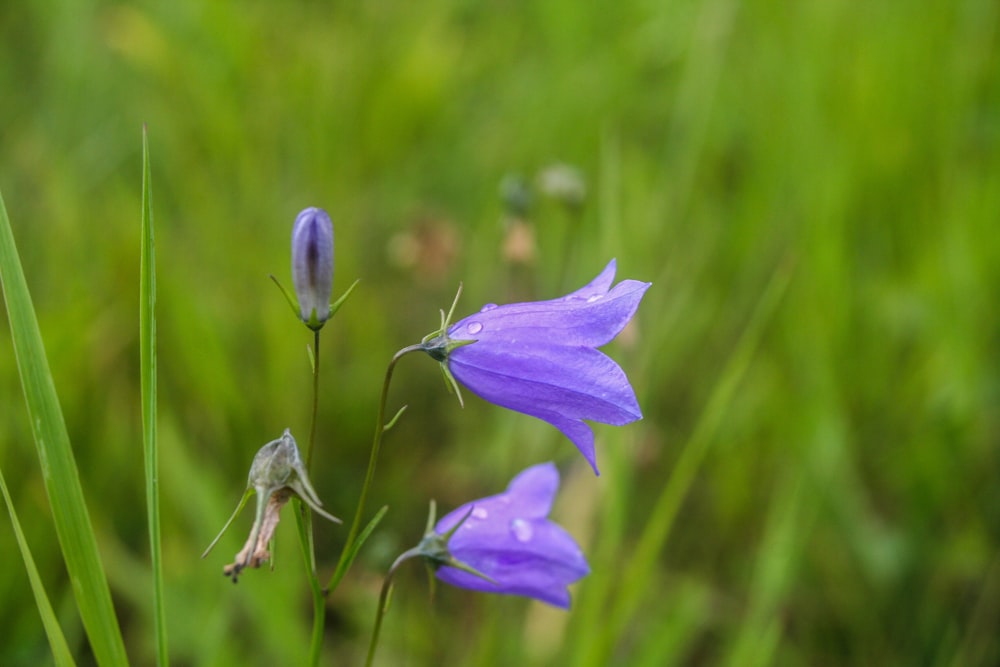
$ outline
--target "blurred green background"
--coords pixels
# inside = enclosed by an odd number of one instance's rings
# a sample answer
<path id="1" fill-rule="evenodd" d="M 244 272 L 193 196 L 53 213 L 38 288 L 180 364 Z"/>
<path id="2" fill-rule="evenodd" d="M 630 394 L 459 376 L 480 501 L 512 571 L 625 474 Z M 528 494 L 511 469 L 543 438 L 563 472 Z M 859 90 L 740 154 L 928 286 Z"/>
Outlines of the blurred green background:
<path id="1" fill-rule="evenodd" d="M 389 407 L 411 409 L 386 441 L 370 505 L 391 511 L 329 604 L 325 664 L 357 665 L 367 647 L 382 572 L 422 534 L 428 499 L 445 509 L 502 489 L 513 474 L 532 463 L 555 459 L 565 478 L 555 515 L 582 543 L 595 572 L 575 588 L 572 612 L 439 586 L 431 600 L 422 567 L 403 569 L 376 662 L 383 665 L 492 665 L 847 664 L 992 665 L 1000 663 L 1000 76 L 998 4 L 992 1 L 775 3 L 765 0 L 478 2 L 111 2 L 47 1 L 0 3 L 0 182 L 35 303 L 132 661 L 153 661 L 138 384 L 138 276 L 141 126 L 149 125 L 158 260 L 163 531 L 170 653 L 177 665 L 301 665 L 307 651 L 311 607 L 292 521 L 279 526 L 275 570 L 249 571 L 235 587 L 219 574 L 245 540 L 251 517 L 245 513 L 205 561 L 197 558 L 238 501 L 254 451 L 289 427 L 304 441 L 309 422 L 308 336 L 266 275 L 274 272 L 287 286 L 290 224 L 305 205 L 324 206 L 336 222 L 336 293 L 360 277 L 360 289 L 323 334 L 321 417 L 312 481 L 331 512 L 350 517 L 367 458 L 378 388 L 391 353 L 432 331 L 463 280 L 462 314 L 488 301 L 553 297 L 585 283 L 615 256 L 621 277 L 653 281 L 633 327 L 608 349 L 632 379 L 647 418 L 623 429 L 597 425 L 600 479 L 549 425 L 468 398 L 460 411 L 429 358 L 406 358 L 397 370 Z M 83 665 L 90 660 L 51 524 L 6 325 L 0 331 L 0 460 L 50 595 Z M 37 665 L 51 659 L 6 514 L 0 524 L 0 665 Z M 573 166 L 587 186 L 580 206 L 547 194 L 538 175 L 557 164 Z M 316 529 L 320 567 L 329 576 L 347 530 L 319 523 Z M 532 199 L 516 217 L 509 207 L 514 182 Z"/>

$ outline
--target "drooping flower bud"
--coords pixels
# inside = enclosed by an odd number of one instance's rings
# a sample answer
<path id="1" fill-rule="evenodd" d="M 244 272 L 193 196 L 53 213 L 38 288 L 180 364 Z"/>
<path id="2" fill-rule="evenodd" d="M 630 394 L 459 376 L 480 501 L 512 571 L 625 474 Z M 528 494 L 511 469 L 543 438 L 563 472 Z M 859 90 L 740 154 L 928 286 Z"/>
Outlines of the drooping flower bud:
<path id="1" fill-rule="evenodd" d="M 334 262 L 334 242 L 332 221 L 325 210 L 310 206 L 299 213 L 293 226 L 291 246 L 292 277 L 301 320 L 314 330 L 319 330 L 330 316 L 330 307 Z"/>

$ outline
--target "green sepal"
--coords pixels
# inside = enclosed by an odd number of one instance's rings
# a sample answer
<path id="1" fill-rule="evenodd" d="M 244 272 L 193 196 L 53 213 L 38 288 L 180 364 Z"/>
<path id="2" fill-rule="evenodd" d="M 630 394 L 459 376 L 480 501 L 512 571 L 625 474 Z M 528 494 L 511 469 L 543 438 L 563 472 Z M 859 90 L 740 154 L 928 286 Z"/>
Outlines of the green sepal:
<path id="1" fill-rule="evenodd" d="M 255 490 L 251 487 L 246 489 L 238 505 L 221 530 L 202 554 L 200 558 L 204 559 L 210 552 L 235 520 L 246 504 L 249 498 Z"/>
<path id="2" fill-rule="evenodd" d="M 441 316 L 441 323 L 440 328 L 424 337 L 421 342 L 426 351 L 430 352 L 429 345 L 436 338 L 441 337 L 447 340 L 447 330 L 449 326 L 464 286 L 460 282 L 455 297 L 447 314 L 442 310 L 439 311 Z"/>
<path id="3" fill-rule="evenodd" d="M 442 310 L 440 311 L 441 321 L 439 329 L 423 337 L 420 348 L 439 363 L 448 390 L 456 396 L 460 404 L 464 409 L 464 402 L 459 386 L 447 364 L 448 359 L 452 351 L 456 348 L 478 342 L 475 338 L 471 340 L 465 339 L 455 340 L 448 337 L 448 330 L 462 291 L 462 284 L 460 283 L 452 304 L 447 314 Z"/>
<path id="4" fill-rule="evenodd" d="M 443 566 L 453 567 L 483 579 L 497 586 L 499 584 L 494 579 L 457 559 L 448 550 L 448 543 L 453 535 L 471 515 L 474 507 L 470 507 L 469 511 L 446 533 L 442 535 L 437 533 L 433 528 L 435 522 L 436 504 L 432 499 L 430 506 L 427 528 L 424 536 L 416 550 L 435 570 Z"/>
<path id="5" fill-rule="evenodd" d="M 270 278 L 275 284 L 284 296 L 290 307 L 296 319 L 304 322 L 306 326 L 314 331 L 319 331 L 329 319 L 331 319 L 351 294 L 359 283 L 360 279 L 354 281 L 348 289 L 335 301 L 330 304 L 330 312 L 326 320 L 320 321 L 317 319 L 315 307 L 311 312 L 308 320 L 302 320 L 300 312 L 301 310 L 296 298 L 287 290 L 284 287 L 273 274 L 268 274 Z"/>
<path id="6" fill-rule="evenodd" d="M 286 300 L 291 308 L 296 319 L 300 321 L 300 307 L 295 297 L 285 289 L 273 274 L 268 274 L 270 278 L 275 284 L 284 296 Z"/>
<path id="7" fill-rule="evenodd" d="M 360 282 L 360 279 L 356 279 L 341 296 L 330 304 L 330 312 L 329 317 L 332 318 L 351 294 Z"/>

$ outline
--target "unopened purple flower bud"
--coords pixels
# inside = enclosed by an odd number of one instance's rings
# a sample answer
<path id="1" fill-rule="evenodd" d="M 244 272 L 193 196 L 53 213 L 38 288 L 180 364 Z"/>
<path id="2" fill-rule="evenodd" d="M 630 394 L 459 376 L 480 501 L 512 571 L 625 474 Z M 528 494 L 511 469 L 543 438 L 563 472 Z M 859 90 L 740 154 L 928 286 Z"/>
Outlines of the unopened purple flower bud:
<path id="1" fill-rule="evenodd" d="M 330 307 L 334 262 L 334 242 L 332 221 L 325 210 L 310 206 L 298 214 L 292 232 L 292 276 L 301 318 L 311 329 L 318 330 L 330 316 Z"/>

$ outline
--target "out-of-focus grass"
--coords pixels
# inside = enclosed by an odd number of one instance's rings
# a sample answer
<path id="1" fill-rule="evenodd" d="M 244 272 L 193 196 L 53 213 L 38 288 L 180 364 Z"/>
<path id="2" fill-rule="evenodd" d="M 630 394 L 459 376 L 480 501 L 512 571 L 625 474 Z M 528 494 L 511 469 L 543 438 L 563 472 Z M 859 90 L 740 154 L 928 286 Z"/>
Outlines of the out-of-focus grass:
<path id="1" fill-rule="evenodd" d="M 419 538 L 430 496 L 443 510 L 502 487 L 518 469 L 554 457 L 567 478 L 557 511 L 589 553 L 595 573 L 576 589 L 579 614 L 549 614 L 528 603 L 440 588 L 430 603 L 421 569 L 401 573 L 379 652 L 380 664 L 556 664 L 574 657 L 577 638 L 624 626 L 606 645 L 613 664 L 993 664 L 1000 659 L 998 448 L 1000 429 L 1000 236 L 994 227 L 1000 202 L 997 6 L 985 0 L 933 3 L 624 2 L 602 7 L 563 0 L 546 3 L 386 2 L 329 8 L 321 3 L 203 3 L 4 3 L 0 9 L 0 178 L 129 648 L 138 664 L 154 657 L 151 588 L 143 506 L 137 315 L 141 123 L 149 123 L 157 197 L 159 411 L 164 572 L 171 655 L 180 664 L 300 664 L 307 650 L 309 605 L 292 523 L 279 527 L 275 571 L 250 572 L 235 588 L 220 576 L 221 565 L 242 544 L 249 521 L 238 523 L 206 562 L 197 558 L 239 498 L 253 452 L 287 427 L 300 434 L 309 426 L 308 336 L 265 275 L 286 276 L 291 221 L 306 204 L 326 207 L 337 225 L 337 293 L 359 276 L 363 283 L 324 336 L 322 413 L 313 481 L 331 512 L 349 513 L 365 464 L 379 383 L 390 354 L 433 329 L 461 279 L 464 311 L 511 297 L 550 297 L 589 279 L 614 255 L 622 276 L 654 281 L 630 334 L 610 349 L 633 379 L 647 418 L 623 429 L 597 426 L 602 477 L 583 475 L 574 449 L 549 427 L 470 398 L 460 412 L 429 360 L 404 360 L 389 402 L 411 408 L 386 441 L 371 503 L 392 508 L 331 604 L 326 648 L 331 660 L 354 665 L 367 644 L 381 572 Z M 596 594 L 616 608 L 630 557 L 772 274 L 785 263 L 795 266 L 791 281 L 706 452 L 633 618 L 581 613 Z M 0 458 L 23 528 L 71 647 L 86 650 L 50 522 L 5 326 L 0 329 Z M 534 174 L 555 160 L 577 165 L 587 177 L 588 198 L 578 220 L 542 196 L 531 211 L 540 257 L 531 269 L 505 265 L 498 185 L 507 173 Z M 0 664 L 35 664 L 49 654 L 27 581 L 13 565 L 0 571 Z M 344 532 L 323 526 L 315 531 L 320 562 L 332 567 Z M 16 554 L 13 531 L 0 526 L 0 551 Z"/>

